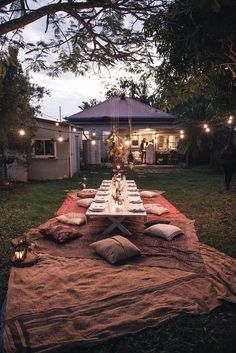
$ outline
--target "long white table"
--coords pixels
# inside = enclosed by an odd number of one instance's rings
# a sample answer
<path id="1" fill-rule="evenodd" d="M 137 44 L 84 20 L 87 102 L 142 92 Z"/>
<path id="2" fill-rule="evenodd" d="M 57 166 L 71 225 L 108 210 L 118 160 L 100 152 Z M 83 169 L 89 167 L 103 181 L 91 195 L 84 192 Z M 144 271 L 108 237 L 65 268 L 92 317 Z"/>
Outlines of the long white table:
<path id="1" fill-rule="evenodd" d="M 117 205 L 114 201 L 112 195 L 113 190 L 112 187 L 112 180 L 103 180 L 97 193 L 92 203 L 88 209 L 86 213 L 86 217 L 104 217 L 112 221 L 108 228 L 104 230 L 102 234 L 106 235 L 116 228 L 118 228 L 123 234 L 127 235 L 131 234 L 129 230 L 122 224 L 127 217 L 143 217 L 145 223 L 147 216 L 145 209 L 135 182 L 134 180 L 129 180 L 123 181 L 123 185 L 124 190 L 122 194 L 124 201 L 122 205 Z"/>

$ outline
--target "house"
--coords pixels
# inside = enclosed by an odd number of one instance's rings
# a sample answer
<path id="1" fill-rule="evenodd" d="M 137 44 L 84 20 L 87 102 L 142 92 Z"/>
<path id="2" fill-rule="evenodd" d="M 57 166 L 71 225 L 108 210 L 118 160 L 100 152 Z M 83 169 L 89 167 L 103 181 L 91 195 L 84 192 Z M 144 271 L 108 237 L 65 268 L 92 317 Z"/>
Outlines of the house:
<path id="1" fill-rule="evenodd" d="M 9 180 L 16 181 L 41 180 L 59 179 L 71 177 L 80 169 L 80 160 L 81 130 L 73 128 L 68 122 L 61 122 L 59 123 L 54 120 L 48 120 L 40 118 L 36 118 L 38 127 L 32 140 L 32 155 L 27 164 L 26 160 L 22 161 L 22 157 L 15 160 L 15 162 L 8 166 L 8 174 Z"/>
<path id="2" fill-rule="evenodd" d="M 32 157 L 28 166 L 28 180 L 34 180 L 57 179 L 72 177 L 80 168 L 80 153 L 81 131 L 77 129 L 74 132 L 74 128 L 66 122 L 56 122 L 52 120 L 48 120 L 37 118 L 38 128 L 32 141 L 33 145 Z M 55 125 L 59 123 L 59 126 Z"/>
<path id="3" fill-rule="evenodd" d="M 176 125 L 176 120 L 175 116 L 168 114 L 148 105 L 128 97 L 122 96 L 120 97 L 113 97 L 94 106 L 72 115 L 66 118 L 67 121 L 76 125 L 77 123 L 84 131 L 83 140 L 89 139 L 84 143 L 87 145 L 89 141 L 99 143 L 96 148 L 96 152 L 101 156 L 101 162 L 107 162 L 108 158 L 106 148 L 106 141 L 113 128 L 120 134 L 118 135 L 130 141 L 129 142 L 133 153 L 137 161 L 140 161 L 140 147 L 141 141 L 145 138 L 147 142 L 154 142 L 155 159 L 155 163 L 169 163 L 169 152 L 176 150 L 180 137 L 180 133 L 179 129 Z"/>

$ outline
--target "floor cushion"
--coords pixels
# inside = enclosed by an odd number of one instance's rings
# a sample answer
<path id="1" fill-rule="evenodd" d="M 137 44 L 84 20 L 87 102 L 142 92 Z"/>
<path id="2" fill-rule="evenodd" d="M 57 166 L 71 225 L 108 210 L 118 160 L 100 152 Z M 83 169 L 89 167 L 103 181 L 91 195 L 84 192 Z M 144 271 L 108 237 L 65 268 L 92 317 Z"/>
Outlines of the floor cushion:
<path id="1" fill-rule="evenodd" d="M 146 210 L 147 213 L 153 213 L 151 214 L 161 215 L 165 213 L 169 213 L 169 210 L 166 208 L 160 205 L 156 204 L 144 204 L 144 206 Z"/>
<path id="2" fill-rule="evenodd" d="M 77 201 L 77 205 L 82 207 L 87 208 L 90 206 L 93 201 L 93 198 L 83 198 L 85 199 L 81 199 Z"/>
<path id="3" fill-rule="evenodd" d="M 144 190 L 140 192 L 140 196 L 143 198 L 152 198 L 158 195 L 157 193 L 153 191 Z"/>
<path id="4" fill-rule="evenodd" d="M 81 225 L 85 223 L 86 223 L 87 219 L 85 215 L 77 212 L 69 212 L 71 213 L 64 214 L 56 217 L 57 220 L 63 223 L 74 225 Z"/>
<path id="5" fill-rule="evenodd" d="M 81 198 L 91 198 L 95 197 L 95 196 L 97 192 L 97 190 L 95 189 L 84 189 L 82 190 L 81 190 L 77 192 L 77 196 Z"/>
<path id="6" fill-rule="evenodd" d="M 66 225 L 52 225 L 54 226 L 50 226 L 40 229 L 40 232 L 44 237 L 57 243 L 63 243 L 71 241 L 81 236 L 81 234 L 74 228 L 70 226 Z"/>
<path id="7" fill-rule="evenodd" d="M 110 238 L 108 238 L 95 242 L 89 245 L 95 250 L 95 252 L 104 258 L 109 262 L 112 264 L 114 264 L 119 261 L 130 258 L 134 256 L 140 255 L 140 251 L 134 244 L 124 237 L 120 236 L 121 235 L 117 235 Z"/>
<path id="8" fill-rule="evenodd" d="M 148 228 L 144 230 L 144 234 L 159 237 L 169 241 L 171 240 L 175 237 L 181 234 L 183 234 L 183 231 L 178 227 L 173 225 L 167 224 L 155 224 L 157 225 L 153 225 Z"/>

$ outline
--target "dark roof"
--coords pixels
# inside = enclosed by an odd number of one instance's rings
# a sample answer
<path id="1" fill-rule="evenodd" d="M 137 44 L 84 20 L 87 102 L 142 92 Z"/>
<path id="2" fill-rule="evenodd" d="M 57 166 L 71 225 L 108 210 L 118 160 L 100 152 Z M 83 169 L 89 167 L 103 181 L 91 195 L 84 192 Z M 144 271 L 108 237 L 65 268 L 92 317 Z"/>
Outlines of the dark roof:
<path id="1" fill-rule="evenodd" d="M 111 118 L 117 118 L 122 121 L 123 120 L 127 120 L 127 118 L 131 118 L 137 120 L 142 120 L 142 119 L 154 121 L 160 120 L 161 121 L 171 121 L 176 120 L 174 116 L 161 111 L 155 108 L 134 99 L 126 97 L 113 97 L 109 99 L 83 111 L 79 112 L 68 117 L 65 119 L 71 122 L 102 121 L 100 120 L 106 121 Z"/>

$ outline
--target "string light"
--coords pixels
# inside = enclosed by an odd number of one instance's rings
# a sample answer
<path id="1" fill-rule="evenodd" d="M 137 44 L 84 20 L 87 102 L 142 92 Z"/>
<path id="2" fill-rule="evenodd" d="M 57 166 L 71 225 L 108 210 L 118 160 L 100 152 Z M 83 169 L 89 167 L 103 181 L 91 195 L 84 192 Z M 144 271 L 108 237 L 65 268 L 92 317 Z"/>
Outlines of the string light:
<path id="1" fill-rule="evenodd" d="M 61 134 L 61 131 L 59 131 L 59 135 L 58 140 L 59 142 L 63 142 L 63 138 Z"/>
<path id="2" fill-rule="evenodd" d="M 97 143 L 95 142 L 97 141 L 93 140 L 91 142 L 92 145 L 95 145 Z"/>
<path id="3" fill-rule="evenodd" d="M 92 132 L 92 136 L 95 137 L 96 136 L 96 132 Z"/>
<path id="4" fill-rule="evenodd" d="M 234 119 L 232 115 L 230 116 L 229 117 L 227 123 L 230 124 L 232 124 Z"/>
<path id="5" fill-rule="evenodd" d="M 180 138 L 183 139 L 184 139 L 185 135 L 184 137 L 184 130 L 180 130 Z"/>
<path id="6" fill-rule="evenodd" d="M 20 129 L 18 132 L 20 136 L 25 136 L 26 133 L 24 129 Z"/>
<path id="7" fill-rule="evenodd" d="M 209 125 L 205 123 L 203 126 L 203 128 L 204 128 L 206 133 L 209 133 L 211 131 Z"/>

